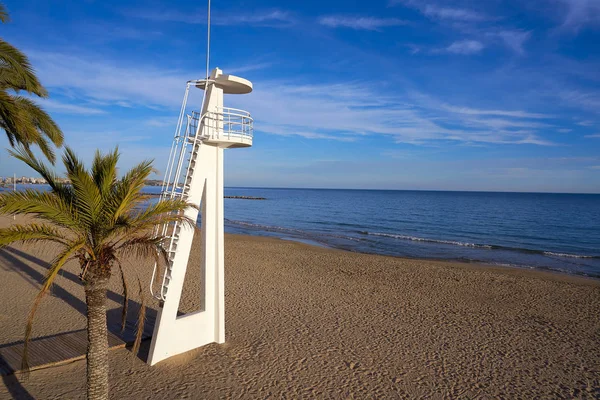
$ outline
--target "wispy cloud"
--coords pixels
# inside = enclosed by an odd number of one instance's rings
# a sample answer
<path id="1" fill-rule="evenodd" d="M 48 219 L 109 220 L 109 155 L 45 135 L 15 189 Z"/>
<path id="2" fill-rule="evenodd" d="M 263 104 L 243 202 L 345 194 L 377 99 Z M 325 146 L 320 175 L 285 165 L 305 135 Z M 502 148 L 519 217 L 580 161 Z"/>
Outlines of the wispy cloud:
<path id="1" fill-rule="evenodd" d="M 536 113 L 531 113 L 523 111 L 497 110 L 489 110 L 477 109 L 462 107 L 457 107 L 444 104 L 442 107 L 444 109 L 456 113 L 470 115 L 489 115 L 509 117 L 520 118 L 536 118 L 534 119 L 550 118 L 550 116 L 544 114 Z"/>
<path id="2" fill-rule="evenodd" d="M 235 74 L 247 72 L 251 71 L 262 70 L 267 69 L 273 66 L 273 62 L 260 62 L 244 65 L 237 67 L 225 67 L 224 70 L 228 74 Z"/>
<path id="3" fill-rule="evenodd" d="M 174 113 L 174 115 L 167 117 L 156 117 L 146 120 L 145 125 L 152 127 L 162 128 L 163 127 L 172 127 L 176 126 L 177 117 Z"/>
<path id="4" fill-rule="evenodd" d="M 600 138 L 600 133 L 596 134 L 588 135 L 585 135 L 585 138 Z"/>
<path id="5" fill-rule="evenodd" d="M 239 96 L 232 99 L 234 106 L 251 110 L 256 119 L 256 131 L 285 136 L 294 135 L 316 139 L 355 140 L 365 135 L 382 135 L 391 137 L 395 142 L 429 146 L 441 143 L 482 143 L 552 145 L 552 143 L 538 136 L 537 131 L 551 125 L 522 118 L 542 118 L 541 114 L 527 113 L 522 111 L 484 110 L 447 106 L 451 110 L 461 110 L 466 112 L 452 112 L 438 106 L 439 102 L 426 103 L 411 95 L 383 96 L 366 83 L 327 85 L 312 84 L 302 85 L 266 81 L 257 83 L 255 91 L 249 96 Z M 355 95 L 361 93 L 360 99 Z"/>
<path id="6" fill-rule="evenodd" d="M 479 22 L 488 19 L 485 15 L 468 9 L 458 8 L 442 7 L 432 4 L 428 4 L 419 8 L 424 15 L 432 18 L 444 20 L 462 21 L 469 22 Z"/>
<path id="7" fill-rule="evenodd" d="M 55 100 L 47 99 L 37 99 L 36 101 L 45 109 L 57 113 L 71 114 L 88 115 L 97 115 L 104 114 L 107 112 L 102 109 L 79 105 L 60 102 Z"/>
<path id="8" fill-rule="evenodd" d="M 567 13 L 563 13 L 564 17 L 562 25 L 563 29 L 577 32 L 578 31 L 587 25 L 600 25 L 600 0 L 551 0 L 552 3 L 561 2 Z"/>
<path id="9" fill-rule="evenodd" d="M 460 41 L 456 41 L 446 48 L 445 51 L 451 53 L 456 54 L 467 55 L 476 54 L 480 52 L 485 48 L 484 44 L 478 41 L 474 40 L 462 40 Z"/>
<path id="10" fill-rule="evenodd" d="M 585 120 L 577 122 L 577 125 L 586 127 L 590 127 L 594 125 L 594 122 L 589 120 Z"/>
<path id="11" fill-rule="evenodd" d="M 334 15 L 332 16 L 323 16 L 318 19 L 319 24 L 333 28 L 348 28 L 358 30 L 364 30 L 379 31 L 383 28 L 397 26 L 406 25 L 407 21 L 395 18 L 360 17 Z"/>
<path id="12" fill-rule="evenodd" d="M 427 17 L 432 19 L 465 22 L 478 22 L 487 20 L 490 18 L 482 13 L 471 9 L 454 7 L 449 7 L 432 2 L 425 2 L 417 0 L 393 0 L 389 3 L 392 5 L 403 5 L 417 10 Z"/>
<path id="13" fill-rule="evenodd" d="M 512 28 L 501 23 L 502 17 L 494 16 L 470 8 L 449 6 L 439 0 L 422 1 L 414 0 L 392 0 L 392 4 L 400 4 L 418 11 L 425 16 L 442 24 L 447 28 L 475 38 L 477 39 L 469 41 L 465 40 L 458 42 L 449 51 L 459 54 L 472 54 L 478 52 L 483 48 L 474 42 L 488 46 L 501 44 L 518 54 L 525 54 L 525 43 L 531 38 L 531 31 Z"/>
<path id="14" fill-rule="evenodd" d="M 531 31 L 513 30 L 503 30 L 496 32 L 490 33 L 491 36 L 495 36 L 502 40 L 506 47 L 507 47 L 516 53 L 521 55 L 525 53 L 524 44 L 528 41 L 531 36 Z"/>
<path id="15" fill-rule="evenodd" d="M 163 33 L 157 30 L 155 26 L 151 26 L 144 29 L 120 23 L 112 23 L 97 21 L 86 21 L 76 23 L 77 30 L 91 39 L 95 42 L 110 42 L 127 40 L 140 41 L 155 41 L 164 37 Z"/>
<path id="16" fill-rule="evenodd" d="M 597 92 L 591 92 L 580 90 L 564 90 L 558 93 L 558 95 L 564 102 L 570 105 L 576 105 L 589 110 L 597 113 L 600 112 L 600 94 Z"/>
<path id="17" fill-rule="evenodd" d="M 276 9 L 272 10 L 250 11 L 246 9 L 234 11 L 230 10 L 226 11 L 215 11 L 211 17 L 211 24 L 222 26 L 230 26 L 241 25 L 265 27 L 286 27 L 294 24 L 294 20 L 290 12 Z M 128 16 L 145 19 L 153 21 L 176 22 L 191 24 L 206 24 L 207 20 L 207 16 L 205 11 L 197 11 L 187 12 L 175 10 L 130 10 L 125 12 Z"/>
<path id="18" fill-rule="evenodd" d="M 187 80 L 194 77 L 181 72 L 160 70 L 145 66 L 121 64 L 117 62 L 93 57 L 82 57 L 60 53 L 33 51 L 29 50 L 28 54 L 35 65 L 41 80 L 54 92 L 66 92 L 78 102 L 96 103 L 108 106 L 159 106 L 176 107 L 181 100 L 184 85 Z M 81 106 L 72 104 L 68 106 L 72 111 L 77 109 Z M 65 105 L 50 104 L 56 107 L 61 107 L 66 111 Z"/>

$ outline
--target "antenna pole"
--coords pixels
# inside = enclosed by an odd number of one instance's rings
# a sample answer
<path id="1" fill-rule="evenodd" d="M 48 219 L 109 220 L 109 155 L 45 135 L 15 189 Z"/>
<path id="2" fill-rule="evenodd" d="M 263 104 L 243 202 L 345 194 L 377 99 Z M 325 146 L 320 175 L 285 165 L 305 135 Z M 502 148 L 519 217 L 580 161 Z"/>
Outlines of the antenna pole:
<path id="1" fill-rule="evenodd" d="M 206 64 L 206 78 L 208 82 L 209 77 L 210 69 L 209 70 L 210 50 L 210 41 L 211 25 L 210 27 L 211 21 L 211 0 L 208 0 L 207 21 L 207 43 Z M 207 82 L 206 82 L 207 85 L 209 83 Z"/>
<path id="2" fill-rule="evenodd" d="M 205 109 L 204 108 L 204 103 L 206 99 L 206 93 L 208 90 L 209 81 L 210 73 L 210 67 L 209 63 L 210 59 L 210 33 L 211 11 L 211 0 L 207 0 L 207 41 L 206 64 L 206 77 L 202 100 L 201 110 Z"/>

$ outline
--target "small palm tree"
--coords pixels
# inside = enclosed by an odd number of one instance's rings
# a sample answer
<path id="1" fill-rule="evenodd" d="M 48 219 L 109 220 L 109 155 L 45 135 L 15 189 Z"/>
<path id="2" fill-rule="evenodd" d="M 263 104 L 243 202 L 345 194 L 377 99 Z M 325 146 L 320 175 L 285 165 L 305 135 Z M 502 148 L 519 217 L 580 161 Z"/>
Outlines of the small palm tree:
<path id="1" fill-rule="evenodd" d="M 63 142 L 63 134 L 58 126 L 47 113 L 30 99 L 19 95 L 22 91 L 43 98 L 47 97 L 48 93 L 39 81 L 35 74 L 27 57 L 18 49 L 0 38 L 0 128 L 6 132 L 10 145 L 21 144 L 27 151 L 31 145 L 37 145 L 49 160 L 54 164 L 55 156 L 49 141 L 60 147 Z M 0 22 L 7 22 L 9 18 L 5 7 L 0 2 Z"/>
<path id="2" fill-rule="evenodd" d="M 87 389 L 88 399 L 108 399 L 108 353 L 106 311 L 106 295 L 109 280 L 117 268 L 125 286 L 124 272 L 120 261 L 124 254 L 135 254 L 140 257 L 149 257 L 155 262 L 167 262 L 167 254 L 162 245 L 166 237 L 153 234 L 153 227 L 179 223 L 195 228 L 195 222 L 184 216 L 184 211 L 189 207 L 197 207 L 180 199 L 161 200 L 151 205 L 147 205 L 148 197 L 140 192 L 152 170 L 151 162 L 145 161 L 136 166 L 118 180 L 117 175 L 118 149 L 104 155 L 97 151 L 91 169 L 87 170 L 71 149 L 67 147 L 63 156 L 63 161 L 70 184 L 61 183 L 56 175 L 24 149 L 20 148 L 9 153 L 27 164 L 47 181 L 51 188 L 48 192 L 30 190 L 0 193 L 0 214 L 21 214 L 37 217 L 26 225 L 16 224 L 0 230 L 0 247 L 16 242 L 48 242 L 56 245 L 60 251 L 52 262 L 41 289 L 33 304 L 26 327 L 23 366 L 27 369 L 27 344 L 31 335 L 33 318 L 40 301 L 48 291 L 58 273 L 68 260 L 77 260 L 81 268 L 81 279 L 84 287 L 87 307 L 87 334 L 89 342 L 87 353 Z M 134 353 L 139 347 L 143 328 L 144 304 L 142 304 Z M 124 285 L 124 306 L 127 304 L 127 289 Z M 125 321 L 126 311 L 124 307 L 123 325 Z"/>

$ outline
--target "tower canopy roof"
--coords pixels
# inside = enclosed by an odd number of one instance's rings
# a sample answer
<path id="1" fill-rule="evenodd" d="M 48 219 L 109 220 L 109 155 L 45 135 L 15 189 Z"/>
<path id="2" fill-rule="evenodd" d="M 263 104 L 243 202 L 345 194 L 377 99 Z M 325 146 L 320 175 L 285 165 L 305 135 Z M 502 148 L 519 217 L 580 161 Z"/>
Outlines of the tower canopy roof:
<path id="1" fill-rule="evenodd" d="M 219 75 L 215 78 L 212 78 L 208 81 L 212 81 L 218 87 L 222 89 L 225 94 L 246 94 L 251 92 L 253 88 L 252 84 L 250 81 L 243 78 L 232 75 Z M 196 82 L 196 87 L 203 89 L 206 87 L 206 80 Z"/>

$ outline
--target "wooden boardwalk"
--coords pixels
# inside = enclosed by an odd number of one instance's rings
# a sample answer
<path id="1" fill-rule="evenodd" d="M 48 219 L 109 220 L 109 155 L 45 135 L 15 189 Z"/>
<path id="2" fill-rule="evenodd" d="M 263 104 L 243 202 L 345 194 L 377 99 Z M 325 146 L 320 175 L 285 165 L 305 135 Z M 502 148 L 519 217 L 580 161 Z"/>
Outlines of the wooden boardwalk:
<path id="1" fill-rule="evenodd" d="M 49 336 L 31 340 L 29 346 L 29 358 L 30 370 L 35 370 L 67 363 L 85 358 L 88 343 L 86 329 Z M 21 372 L 21 365 L 23 345 L 23 341 L 0 346 L 0 375 L 3 376 Z M 122 348 L 133 344 L 135 337 L 136 325 L 128 322 L 123 333 L 120 332 L 121 324 L 109 324 L 108 337 L 109 349 Z M 154 324 L 154 318 L 147 318 L 142 338 L 146 339 L 151 337 Z"/>

